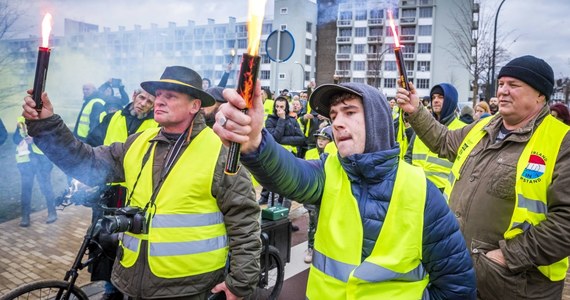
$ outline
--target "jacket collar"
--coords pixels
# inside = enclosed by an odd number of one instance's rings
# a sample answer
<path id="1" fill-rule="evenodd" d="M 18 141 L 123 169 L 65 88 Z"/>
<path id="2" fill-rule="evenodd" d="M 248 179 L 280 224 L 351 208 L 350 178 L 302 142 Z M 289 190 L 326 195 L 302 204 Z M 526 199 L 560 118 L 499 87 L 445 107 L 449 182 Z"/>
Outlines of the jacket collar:
<path id="1" fill-rule="evenodd" d="M 521 142 L 525 142 L 529 140 L 532 135 L 532 133 L 550 112 L 549 107 L 545 104 L 535 118 L 531 119 L 526 125 L 520 128 L 513 131 L 506 140 Z M 493 140 L 496 138 L 500 130 L 503 120 L 502 116 L 498 112 L 485 128 L 485 129 Z"/>
<path id="2" fill-rule="evenodd" d="M 200 132 L 206 128 L 205 118 L 204 120 L 203 114 L 199 113 L 197 113 L 195 118 L 193 122 L 192 133 L 191 131 L 190 141 L 192 141 Z M 148 142 L 162 142 L 171 143 L 171 139 L 170 141 L 165 135 L 164 136 L 163 129 L 161 128 L 158 134 Z M 190 143 L 186 142 L 182 145 L 186 145 Z"/>
<path id="3" fill-rule="evenodd" d="M 351 182 L 356 182 L 377 183 L 382 181 L 389 175 L 396 170 L 398 162 L 399 149 L 397 145 L 394 148 L 377 152 L 360 154 L 356 154 L 343 158 L 339 156 L 340 163 L 347 174 Z"/>

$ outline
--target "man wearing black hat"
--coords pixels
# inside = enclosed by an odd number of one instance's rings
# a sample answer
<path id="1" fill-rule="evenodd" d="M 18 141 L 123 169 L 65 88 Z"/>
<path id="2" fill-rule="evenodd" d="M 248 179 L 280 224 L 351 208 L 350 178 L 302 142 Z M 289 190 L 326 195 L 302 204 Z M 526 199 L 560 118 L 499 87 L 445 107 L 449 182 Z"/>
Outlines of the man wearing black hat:
<path id="1" fill-rule="evenodd" d="M 314 248 L 306 293 L 308 299 L 475 299 L 475 276 L 469 254 L 459 231 L 459 227 L 439 190 L 427 180 L 422 170 L 399 160 L 399 147 L 396 142 L 390 108 L 385 96 L 377 89 L 367 85 L 355 83 L 323 84 L 312 92 L 309 102 L 314 111 L 331 119 L 333 135 L 339 154 L 323 154 L 318 160 L 304 160 L 294 157 L 276 143 L 272 135 L 262 127 L 263 115 L 259 84 L 253 106 L 246 116 L 238 110 L 245 106 L 245 101 L 234 91 L 223 91 L 228 103 L 220 107 L 214 129 L 224 142 L 232 141 L 241 143 L 241 161 L 260 184 L 277 193 L 304 203 L 320 204 L 319 221 L 316 231 Z"/>
<path id="2" fill-rule="evenodd" d="M 528 55 L 511 60 L 498 73 L 497 97 L 499 101 L 499 111 L 495 116 L 482 119 L 459 130 L 450 130 L 435 120 L 420 103 L 413 85 L 410 92 L 400 88 L 397 97 L 401 108 L 409 114 L 409 120 L 417 135 L 431 150 L 454 162 L 445 192 L 451 208 L 458 220 L 467 245 L 471 250 L 477 277 L 478 296 L 482 299 L 561 299 L 570 251 L 570 197 L 570 139 L 568 135 L 569 127 L 550 116 L 547 102 L 552 94 L 554 83 L 553 70 L 544 60 Z"/>
<path id="3" fill-rule="evenodd" d="M 227 152 L 218 138 L 205 124 L 200 108 L 213 105 L 215 100 L 200 88 L 202 79 L 194 70 L 174 65 L 166 68 L 160 80 L 143 82 L 140 87 L 155 97 L 154 118 L 161 128 L 152 128 L 128 137 L 125 143 L 118 142 L 107 146 L 91 147 L 74 138 L 59 116 L 53 114 L 53 107 L 46 93 L 42 95 L 44 106 L 39 114 L 31 97 L 25 97 L 24 114 L 29 125 L 29 131 L 42 151 L 66 173 L 91 186 L 112 182 L 125 182 L 128 191 L 126 206 L 138 212 L 132 219 L 132 226 L 122 233 L 120 247 L 113 269 L 112 282 L 123 293 L 130 297 L 144 299 L 166 298 L 205 299 L 210 292 L 225 292 L 227 299 L 246 296 L 252 292 L 258 280 L 260 244 L 259 207 L 256 202 L 249 174 L 242 168 L 234 177 L 223 174 Z M 225 274 L 226 264 L 230 250 L 229 265 L 230 271 Z"/>

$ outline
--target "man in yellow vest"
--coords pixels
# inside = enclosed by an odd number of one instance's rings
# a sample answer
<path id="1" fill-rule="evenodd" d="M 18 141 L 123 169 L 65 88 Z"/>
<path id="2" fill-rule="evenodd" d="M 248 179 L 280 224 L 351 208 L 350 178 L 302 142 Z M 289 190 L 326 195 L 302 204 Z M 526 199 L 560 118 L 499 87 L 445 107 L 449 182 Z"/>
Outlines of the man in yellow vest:
<path id="1" fill-rule="evenodd" d="M 426 178 L 422 170 L 399 160 L 399 147 L 395 140 L 394 128 L 388 101 L 377 88 L 358 83 L 322 84 L 312 94 L 309 101 L 313 110 L 331 119 L 334 140 L 338 150 L 337 155 L 323 155 L 317 161 L 297 159 L 276 143 L 269 132 L 262 128 L 263 112 L 259 91 L 248 116 L 237 114 L 246 102 L 234 91 L 224 91 L 229 103 L 222 105 L 216 120 L 230 119 L 232 127 L 216 122 L 214 129 L 224 142 L 230 140 L 241 144 L 241 161 L 261 184 L 285 196 L 307 203 L 320 204 L 320 210 L 312 260 L 306 293 L 307 299 L 475 299 L 475 276 L 469 254 L 459 231 L 459 226 L 442 195 Z"/>
<path id="2" fill-rule="evenodd" d="M 78 115 L 73 132 L 76 137 L 81 141 L 85 141 L 88 135 L 102 120 L 105 114 L 105 101 L 102 99 L 103 97 L 93 84 L 89 83 L 84 85 L 83 86 L 83 95 L 84 93 L 83 103 Z"/>
<path id="3" fill-rule="evenodd" d="M 76 140 L 58 115 L 54 115 L 52 105 L 46 93 L 42 95 L 44 106 L 39 114 L 31 97 L 26 97 L 23 116 L 27 119 L 29 133 L 48 157 L 69 175 L 91 186 L 109 182 L 125 182 L 128 191 L 126 205 L 137 214 L 131 218 L 133 224 L 122 233 L 118 254 L 113 267 L 112 282 L 125 295 L 139 299 L 175 298 L 192 299 L 206 299 L 210 292 L 223 292 L 229 300 L 251 294 L 258 280 L 261 247 L 259 218 L 260 208 L 256 202 L 249 173 L 243 167 L 234 175 L 225 175 L 224 170 L 228 150 L 210 128 L 206 126 L 200 107 L 214 105 L 214 99 L 201 89 L 202 78 L 194 71 L 185 67 L 173 66 L 166 68 L 160 80 L 141 83 L 141 87 L 156 98 L 154 105 L 154 119 L 162 127 L 149 129 L 129 137 L 125 143 L 118 142 L 93 148 Z M 117 224 L 109 218 L 109 225 Z M 227 263 L 230 272 L 225 272 Z"/>
<path id="4" fill-rule="evenodd" d="M 406 161 L 411 164 L 423 168 L 427 178 L 431 181 L 443 192 L 444 187 L 451 169 L 452 163 L 448 160 L 444 158 L 439 158 L 437 154 L 430 151 L 426 145 L 413 134 L 405 156 Z M 457 129 L 465 126 L 466 124 L 458 119 L 457 114 L 458 93 L 454 86 L 448 83 L 441 83 L 431 88 L 430 94 L 433 111 L 432 113 L 435 119 L 450 129 Z"/>
<path id="5" fill-rule="evenodd" d="M 409 120 L 419 138 L 434 152 L 454 162 L 445 191 L 450 206 L 460 224 L 467 245 L 471 251 L 477 276 L 478 296 L 482 299 L 561 299 L 570 251 L 570 163 L 570 138 L 568 134 L 569 127 L 550 116 L 547 103 L 553 91 L 554 81 L 553 70 L 544 60 L 528 55 L 513 59 L 499 71 L 497 95 L 499 102 L 499 113 L 457 130 L 451 130 L 438 122 L 419 103 L 416 90 L 412 84 L 410 92 L 400 88 L 397 96 L 400 107 L 409 114 Z"/>

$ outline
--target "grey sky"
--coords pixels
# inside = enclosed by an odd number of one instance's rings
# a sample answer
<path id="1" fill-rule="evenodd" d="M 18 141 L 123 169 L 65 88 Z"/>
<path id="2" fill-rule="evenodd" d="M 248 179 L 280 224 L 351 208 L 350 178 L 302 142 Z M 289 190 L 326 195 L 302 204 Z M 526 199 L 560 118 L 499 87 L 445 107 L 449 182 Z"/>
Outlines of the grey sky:
<path id="1" fill-rule="evenodd" d="M 138 24 L 149 29 L 151 22 L 165 28 L 170 20 L 181 26 L 186 24 L 190 19 L 199 24 L 207 23 L 207 18 L 214 18 L 218 23 L 227 22 L 228 16 L 234 16 L 240 21 L 246 20 L 248 0 L 97 0 L 51 0 L 27 1 L 19 0 L 21 6 L 26 9 L 26 15 L 20 23 L 20 33 L 31 34 L 37 29 L 38 34 L 42 16 L 47 11 L 51 12 L 55 20 L 54 28 L 55 34 L 63 34 L 63 18 L 69 18 L 95 24 L 117 30 L 119 24 L 131 30 L 134 24 Z M 504 45 L 506 45 L 512 57 L 528 54 L 543 58 L 553 67 L 556 77 L 570 76 L 570 0 L 560 0 L 539 1 L 534 0 L 506 0 L 501 10 L 498 23 L 499 33 L 503 33 Z M 494 14 L 500 0 L 480 0 L 485 7 Z M 268 0 L 266 12 L 273 15 L 273 0 Z"/>

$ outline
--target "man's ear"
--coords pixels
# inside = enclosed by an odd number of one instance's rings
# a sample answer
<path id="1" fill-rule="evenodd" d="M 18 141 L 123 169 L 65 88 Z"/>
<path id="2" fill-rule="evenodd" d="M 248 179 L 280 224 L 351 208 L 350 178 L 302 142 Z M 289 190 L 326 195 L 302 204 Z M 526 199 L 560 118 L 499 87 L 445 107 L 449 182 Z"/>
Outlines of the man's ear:
<path id="1" fill-rule="evenodd" d="M 191 111 L 189 111 L 193 114 L 196 114 L 199 110 L 200 112 L 201 104 L 201 100 L 199 99 L 193 99 L 191 105 Z"/>

